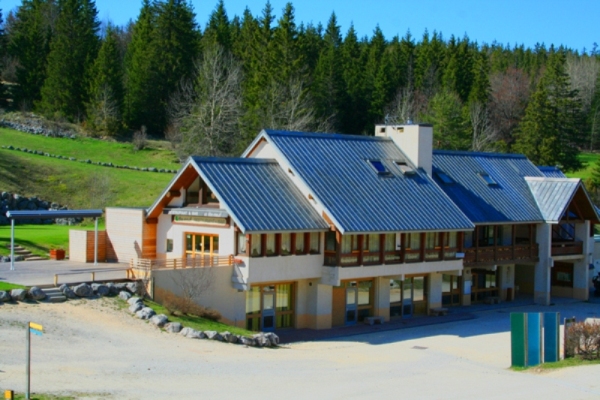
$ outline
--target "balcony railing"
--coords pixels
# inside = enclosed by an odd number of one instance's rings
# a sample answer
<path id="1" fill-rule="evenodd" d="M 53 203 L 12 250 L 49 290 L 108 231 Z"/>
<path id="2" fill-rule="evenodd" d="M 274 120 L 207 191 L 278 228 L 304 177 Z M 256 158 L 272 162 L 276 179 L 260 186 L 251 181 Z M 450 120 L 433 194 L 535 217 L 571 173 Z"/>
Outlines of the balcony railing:
<path id="1" fill-rule="evenodd" d="M 402 250 L 384 251 L 383 253 L 375 252 L 354 252 L 350 254 L 343 254 L 339 255 L 339 261 L 337 254 L 332 251 L 325 251 L 324 265 L 329 266 L 339 266 L 346 267 L 364 265 L 364 266 L 388 264 L 427 262 L 446 260 L 456 260 L 457 248 L 448 248 L 442 249 L 438 248 L 436 249 L 427 249 L 423 251 L 419 249 L 415 250 L 406 249 Z"/>
<path id="2" fill-rule="evenodd" d="M 472 248 L 465 249 L 465 257 L 464 261 L 465 265 L 474 264 L 511 263 L 509 262 L 516 261 L 535 260 L 538 256 L 538 244 L 527 245 L 519 244 L 520 245 L 502 246 L 495 246 Z"/>
<path id="3" fill-rule="evenodd" d="M 219 256 L 214 255 L 210 256 L 200 256 L 179 258 L 167 259 L 139 259 L 130 261 L 130 267 L 133 268 L 149 270 L 166 269 L 200 268 L 205 267 L 220 267 L 233 265 L 234 261 L 233 255 L 225 256 Z"/>
<path id="4" fill-rule="evenodd" d="M 579 255 L 583 254 L 583 243 L 580 241 L 575 241 L 571 242 L 552 242 L 551 253 L 552 256 L 571 255 Z"/>

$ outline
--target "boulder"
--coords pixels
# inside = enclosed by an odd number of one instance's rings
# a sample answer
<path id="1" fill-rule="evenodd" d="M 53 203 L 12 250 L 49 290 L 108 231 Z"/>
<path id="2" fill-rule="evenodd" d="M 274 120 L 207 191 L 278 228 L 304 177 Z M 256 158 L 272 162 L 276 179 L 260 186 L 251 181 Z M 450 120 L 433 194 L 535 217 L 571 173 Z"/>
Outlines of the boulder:
<path id="1" fill-rule="evenodd" d="M 132 296 L 134 297 L 130 297 L 127 301 L 128 304 L 132 305 L 136 303 L 142 303 L 143 305 L 143 300 L 140 298 L 136 296 Z"/>
<path id="2" fill-rule="evenodd" d="M 143 309 L 144 307 L 142 303 L 134 303 L 129 307 L 129 311 L 134 314 Z"/>
<path id="3" fill-rule="evenodd" d="M 79 297 L 90 297 L 93 295 L 93 291 L 91 287 L 87 284 L 83 283 L 79 285 L 78 285 L 73 288 L 74 293 Z"/>
<path id="4" fill-rule="evenodd" d="M 221 335 L 218 332 L 214 331 L 205 331 L 204 333 L 208 339 L 213 340 L 222 341 L 223 339 Z"/>
<path id="5" fill-rule="evenodd" d="M 138 283 L 136 282 L 130 282 L 126 284 L 126 289 L 133 294 L 136 294 L 138 291 Z"/>
<path id="6" fill-rule="evenodd" d="M 237 337 L 229 332 L 227 331 L 223 332 L 221 334 L 222 338 L 223 336 L 223 341 L 230 343 L 236 343 L 237 341 Z"/>
<path id="7" fill-rule="evenodd" d="M 172 322 L 165 325 L 165 329 L 167 332 L 174 333 L 178 333 L 182 330 L 182 326 L 181 323 L 177 322 Z"/>
<path id="8" fill-rule="evenodd" d="M 6 291 L 0 291 L 0 302 L 10 302 L 12 299 L 10 294 Z"/>
<path id="9" fill-rule="evenodd" d="M 167 325 L 168 320 L 167 316 L 163 314 L 159 314 L 161 315 L 155 315 L 151 317 L 150 322 L 159 327 L 161 327 L 165 326 L 166 323 Z"/>
<path id="10" fill-rule="evenodd" d="M 180 331 L 180 335 L 181 335 L 188 338 L 197 339 L 201 339 L 206 338 L 204 332 L 198 331 L 192 328 L 186 327 L 185 327 Z"/>
<path id="11" fill-rule="evenodd" d="M 72 288 L 69 287 L 65 285 L 66 286 L 64 290 L 62 290 L 62 291 L 66 298 L 73 299 L 77 298 L 77 296 Z"/>
<path id="12" fill-rule="evenodd" d="M 23 301 L 25 300 L 27 295 L 27 291 L 23 289 L 12 289 L 10 293 L 11 298 L 15 301 Z"/>
<path id="13" fill-rule="evenodd" d="M 29 289 L 29 296 L 32 300 L 36 300 L 37 301 L 42 300 L 46 298 L 46 294 L 38 287 L 34 286 Z"/>
<path id="14" fill-rule="evenodd" d="M 255 346 L 255 340 L 246 336 L 238 335 L 237 338 L 239 343 L 246 346 Z"/>
<path id="15" fill-rule="evenodd" d="M 91 286 L 94 293 L 99 295 L 102 296 L 107 296 L 109 293 L 109 289 L 106 285 L 97 283 L 93 283 Z"/>
<path id="16" fill-rule="evenodd" d="M 126 283 L 115 283 L 114 285 L 119 292 L 126 290 L 127 290 Z"/>
<path id="17" fill-rule="evenodd" d="M 252 336 L 256 344 L 256 346 L 261 347 L 270 347 L 271 343 L 268 337 L 263 333 L 259 333 Z"/>
<path id="18" fill-rule="evenodd" d="M 271 345 L 272 346 L 274 347 L 279 345 L 279 338 L 276 334 L 272 332 L 269 332 L 264 334 L 264 336 L 270 341 Z"/>
<path id="19" fill-rule="evenodd" d="M 107 283 L 106 286 L 107 287 L 109 291 L 108 295 L 113 296 L 115 296 L 119 294 L 119 290 L 116 287 L 114 283 Z"/>
<path id="20" fill-rule="evenodd" d="M 145 319 L 143 320 L 149 319 L 156 314 L 152 308 L 148 307 L 143 307 L 142 309 L 135 313 L 138 318 Z"/>
<path id="21" fill-rule="evenodd" d="M 121 291 L 118 296 L 123 300 L 128 301 L 132 296 L 129 292 L 125 291 Z"/>

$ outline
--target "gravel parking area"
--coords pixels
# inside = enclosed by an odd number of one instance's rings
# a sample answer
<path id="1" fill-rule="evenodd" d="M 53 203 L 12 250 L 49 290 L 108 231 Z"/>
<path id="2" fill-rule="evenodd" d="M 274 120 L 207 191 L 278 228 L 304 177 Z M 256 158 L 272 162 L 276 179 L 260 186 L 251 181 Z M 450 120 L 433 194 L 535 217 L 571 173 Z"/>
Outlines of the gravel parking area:
<path id="1" fill-rule="evenodd" d="M 168 398 L 188 399 L 205 398 L 310 398 L 339 399 L 380 396 L 404 398 L 447 399 L 483 398 L 488 399 L 600 399 L 600 365 L 565 369 L 548 372 L 514 372 L 510 370 L 509 311 L 560 311 L 562 316 L 591 317 L 600 314 L 599 304 L 581 303 L 566 303 L 547 308 L 531 306 L 516 309 L 476 312 L 476 319 L 312 342 L 295 343 L 278 349 L 259 349 L 186 338 L 163 332 L 145 322 L 132 317 L 111 299 L 72 301 L 60 304 L 5 304 L 0 306 L 0 388 L 23 392 L 25 380 L 25 326 L 29 320 L 42 324 L 45 330 L 44 336 L 32 336 L 32 392 L 73 394 L 85 398 L 151 399 Z"/>

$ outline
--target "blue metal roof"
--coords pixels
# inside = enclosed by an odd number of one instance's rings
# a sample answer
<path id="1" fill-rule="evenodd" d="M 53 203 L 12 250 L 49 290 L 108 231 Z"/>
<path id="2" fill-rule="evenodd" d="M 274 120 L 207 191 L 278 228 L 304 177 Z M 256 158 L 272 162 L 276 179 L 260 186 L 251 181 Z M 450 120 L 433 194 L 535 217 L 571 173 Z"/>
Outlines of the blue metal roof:
<path id="1" fill-rule="evenodd" d="M 434 151 L 433 158 L 433 175 L 440 186 L 446 193 L 474 223 L 533 222 L 543 222 L 543 217 L 524 177 L 543 177 L 542 172 L 536 167 L 523 155 L 450 151 Z M 438 170 L 444 173 L 455 182 L 445 185 L 437 175 Z M 488 184 L 484 178 L 486 173 L 496 184 Z"/>
<path id="2" fill-rule="evenodd" d="M 569 204 L 580 184 L 580 179 L 550 178 L 526 178 L 526 181 L 529 186 L 531 191 L 534 196 L 546 222 L 553 223 L 557 223 L 561 218 Z"/>
<path id="3" fill-rule="evenodd" d="M 70 218 L 94 218 L 101 217 L 104 211 L 97 209 L 90 210 L 52 210 L 14 211 L 8 211 L 5 216 L 9 219 L 19 220 L 24 219 L 47 219 Z"/>
<path id="4" fill-rule="evenodd" d="M 236 223 L 244 233 L 300 231 L 321 231 L 329 229 L 329 225 L 323 220 L 286 175 L 276 161 L 260 159 L 224 158 L 213 158 L 191 157 L 191 160 L 203 179 L 219 199 L 224 207 L 230 214 Z"/>
<path id="5" fill-rule="evenodd" d="M 558 167 L 554 166 L 538 166 L 538 168 L 542 173 L 545 176 L 551 178 L 566 178 L 566 176 Z"/>
<path id="6" fill-rule="evenodd" d="M 470 230 L 474 227 L 468 219 L 423 170 L 414 170 L 412 174 L 403 172 L 395 161 L 410 163 L 391 139 L 382 137 L 357 136 L 334 134 L 322 134 L 265 130 L 266 137 L 285 157 L 302 180 L 307 184 L 313 195 L 323 206 L 338 228 L 343 233 L 462 230 Z M 382 173 L 379 165 L 374 166 L 370 160 L 380 160 L 387 170 Z"/>

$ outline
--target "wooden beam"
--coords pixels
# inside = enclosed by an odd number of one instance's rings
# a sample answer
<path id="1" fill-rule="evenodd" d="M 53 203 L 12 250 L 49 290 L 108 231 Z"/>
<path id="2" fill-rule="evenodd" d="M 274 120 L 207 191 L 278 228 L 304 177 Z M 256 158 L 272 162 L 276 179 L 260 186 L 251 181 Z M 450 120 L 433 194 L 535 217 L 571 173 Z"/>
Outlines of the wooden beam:
<path id="1" fill-rule="evenodd" d="M 181 191 L 179 190 L 169 190 L 168 194 L 166 194 L 170 197 L 180 197 L 181 195 Z"/>
<path id="2" fill-rule="evenodd" d="M 147 224 L 157 224 L 158 222 L 158 218 L 147 218 L 146 221 Z"/>

